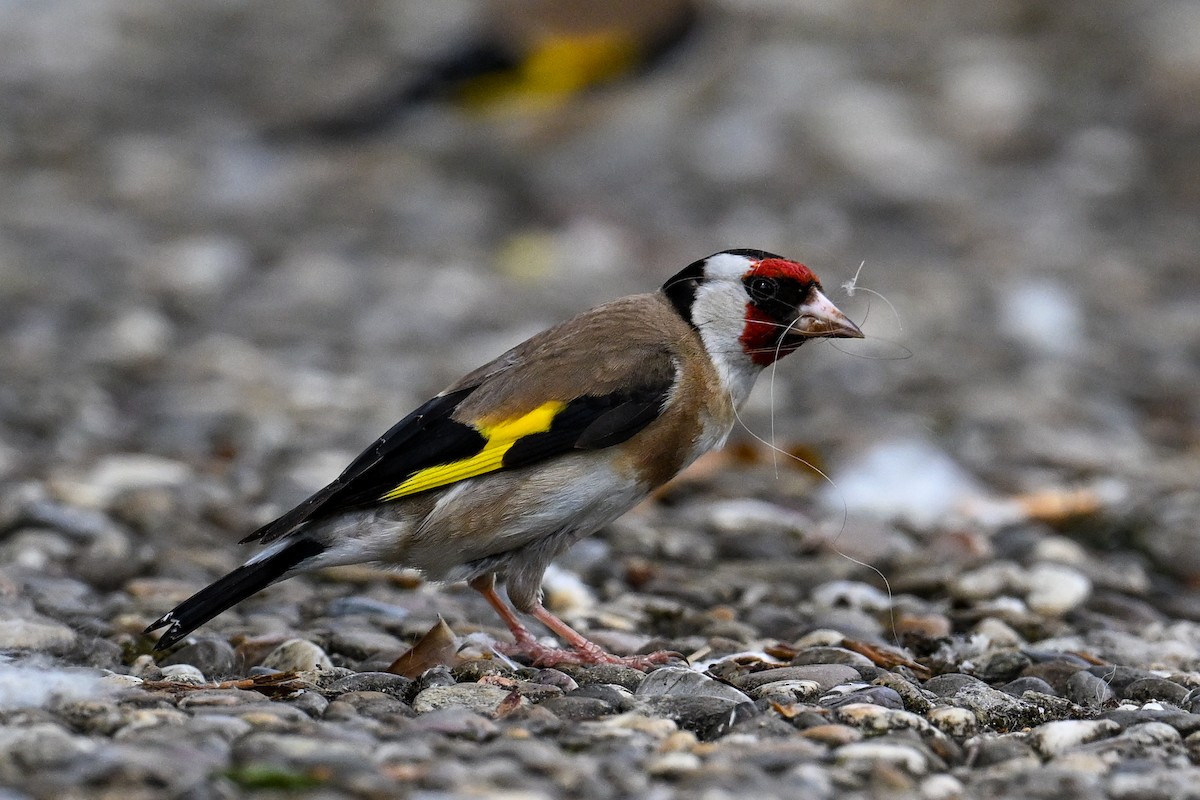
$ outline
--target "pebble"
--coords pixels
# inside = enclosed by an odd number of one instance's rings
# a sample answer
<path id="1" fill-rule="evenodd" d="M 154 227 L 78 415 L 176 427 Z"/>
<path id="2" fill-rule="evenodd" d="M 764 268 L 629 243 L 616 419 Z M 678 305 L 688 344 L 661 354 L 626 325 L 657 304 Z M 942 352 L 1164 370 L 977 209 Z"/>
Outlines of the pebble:
<path id="1" fill-rule="evenodd" d="M 1027 604 L 1034 612 L 1050 616 L 1060 616 L 1082 605 L 1091 594 L 1092 586 L 1090 579 L 1074 568 L 1064 565 L 1044 561 L 1033 566 L 1025 576 L 1025 583 L 1028 589 L 1025 599 Z"/>
<path id="2" fill-rule="evenodd" d="M 735 703 L 748 703 L 752 700 L 747 694 L 734 687 L 687 668 L 664 667 L 647 674 L 634 693 L 638 697 L 680 697 L 713 698 Z M 776 672 L 774 669 L 766 672 Z"/>
<path id="3" fill-rule="evenodd" d="M 903 698 L 894 690 L 884 686 L 872 686 L 860 688 L 843 694 L 830 695 L 821 699 L 820 705 L 831 708 L 835 708 L 859 703 L 863 703 L 890 709 L 904 709 Z"/>
<path id="4" fill-rule="evenodd" d="M 838 720 L 846 724 L 852 725 L 869 734 L 878 734 L 896 730 L 913 730 L 924 733 L 931 732 L 930 723 L 922 716 L 905 711 L 887 708 L 867 703 L 859 703 L 844 706 L 836 709 L 835 715 Z"/>
<path id="5" fill-rule="evenodd" d="M 833 723 L 810 726 L 801 731 L 802 736 L 827 745 L 836 747 L 863 739 L 864 735 L 856 726 L 844 724 Z"/>
<path id="6" fill-rule="evenodd" d="M 1028 742 L 1041 756 L 1048 758 L 1053 757 L 1084 744 L 1112 736 L 1120 730 L 1120 726 L 1110 720 L 1066 720 L 1049 722 L 1035 728 L 1029 733 Z"/>
<path id="7" fill-rule="evenodd" d="M 72 629 L 60 624 L 19 619 L 5 619 L 0 624 L 0 651 L 20 651 L 46 653 L 64 653 L 76 644 L 77 634 Z"/>
<path id="8" fill-rule="evenodd" d="M 590 720 L 612 715 L 619 712 L 617 706 L 601 698 L 593 697 L 565 695 L 567 696 L 552 697 L 540 702 L 539 707 L 549 710 L 561 719 L 575 721 Z"/>
<path id="9" fill-rule="evenodd" d="M 977 678 L 989 683 L 1011 681 L 1032 663 L 1030 658 L 1018 649 L 1012 648 L 992 649 L 977 661 L 974 673 Z"/>
<path id="10" fill-rule="evenodd" d="M 1182 704 L 1190 692 L 1187 688 L 1165 678 L 1152 677 L 1134 680 L 1126 686 L 1121 694 L 1123 699 L 1135 702 L 1144 703 L 1152 701 L 1160 701 L 1170 703 L 1178 706 Z"/>
<path id="11" fill-rule="evenodd" d="M 159 662 L 160 667 L 165 667 L 175 664 L 187 664 L 195 666 L 199 671 L 215 680 L 233 675 L 238 660 L 232 646 L 226 640 L 209 637 L 203 637 L 190 642 L 171 653 Z"/>
<path id="12" fill-rule="evenodd" d="M 792 703 L 814 701 L 821 695 L 822 691 L 819 683 L 814 681 L 796 680 L 782 680 L 763 684 L 749 690 L 749 695 L 755 699 L 766 699 L 778 702 Z"/>
<path id="13" fill-rule="evenodd" d="M 978 720 L 975 714 L 970 710 L 953 706 L 938 706 L 929 709 L 926 713 L 926 717 L 930 723 L 947 735 L 960 740 L 974 735 L 978 728 Z"/>
<path id="14" fill-rule="evenodd" d="M 873 667 L 873 663 L 865 655 L 840 647 L 809 647 L 800 650 L 791 662 L 791 666 L 797 666 L 815 664 L 844 664 L 856 667 Z"/>
<path id="15" fill-rule="evenodd" d="M 758 715 L 760 710 L 751 702 L 737 702 L 726 698 L 706 696 L 662 695 L 644 698 L 644 708 L 654 715 L 663 716 L 676 722 L 681 728 L 693 732 L 701 739 L 706 741 L 718 738 L 739 722 Z"/>
<path id="16" fill-rule="evenodd" d="M 1053 696 L 1057 694 L 1054 687 L 1041 678 L 1033 676 L 1023 676 L 1007 683 L 1000 687 L 1001 691 L 1018 698 L 1023 696 L 1027 692 L 1035 692 Z"/>
<path id="17" fill-rule="evenodd" d="M 161 667 L 163 679 L 175 683 L 193 685 L 204 685 L 207 681 L 205 675 L 195 666 L 184 663 L 177 663 Z"/>
<path id="18" fill-rule="evenodd" d="M 325 687 L 325 691 L 331 695 L 340 695 L 347 692 L 360 692 L 364 691 L 381 692 L 402 699 L 408 698 L 415 684 L 412 679 L 390 673 L 372 672 L 361 672 L 341 678 Z"/>
<path id="19" fill-rule="evenodd" d="M 919 793 L 922 800 L 962 800 L 966 795 L 966 791 L 962 781 L 952 775 L 944 774 L 934 774 L 922 780 L 919 786 Z"/>
<path id="20" fill-rule="evenodd" d="M 424 689 L 417 693 L 413 700 L 412 707 L 419 714 L 425 714 L 437 710 L 460 707 L 487 716 L 494 716 L 505 701 L 514 702 L 509 699 L 513 691 L 491 685 L 466 683 L 447 686 L 436 686 Z M 529 701 L 518 695 L 516 702 L 517 706 L 528 705 Z"/>
<path id="21" fill-rule="evenodd" d="M 856 769 L 873 769 L 882 764 L 900 769 L 912 775 L 924 775 L 929 771 L 930 765 L 926 755 L 919 749 L 903 744 L 887 743 L 875 740 L 845 744 L 835 751 L 834 758 L 837 763 Z"/>
<path id="22" fill-rule="evenodd" d="M 741 689 L 752 690 L 765 684 L 785 680 L 813 681 L 825 692 L 840 684 L 861 681 L 861 673 L 849 665 L 835 664 L 814 664 L 809 665 L 786 667 L 765 670 L 748 674 L 734 681 Z"/>
<path id="23" fill-rule="evenodd" d="M 310 641 L 299 639 L 289 639 L 278 646 L 265 657 L 259 666 L 277 671 L 305 673 L 314 672 L 331 672 L 335 666 L 323 649 Z"/>

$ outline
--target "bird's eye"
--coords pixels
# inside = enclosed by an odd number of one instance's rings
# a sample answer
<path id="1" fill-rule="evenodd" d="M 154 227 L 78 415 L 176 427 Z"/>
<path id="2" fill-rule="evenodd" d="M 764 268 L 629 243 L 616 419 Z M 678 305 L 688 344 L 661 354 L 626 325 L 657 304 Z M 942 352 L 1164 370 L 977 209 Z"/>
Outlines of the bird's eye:
<path id="1" fill-rule="evenodd" d="M 768 278 L 758 277 L 751 280 L 749 287 L 748 286 L 752 299 L 756 302 L 766 302 L 775 299 L 779 292 L 779 286 L 777 281 Z"/>

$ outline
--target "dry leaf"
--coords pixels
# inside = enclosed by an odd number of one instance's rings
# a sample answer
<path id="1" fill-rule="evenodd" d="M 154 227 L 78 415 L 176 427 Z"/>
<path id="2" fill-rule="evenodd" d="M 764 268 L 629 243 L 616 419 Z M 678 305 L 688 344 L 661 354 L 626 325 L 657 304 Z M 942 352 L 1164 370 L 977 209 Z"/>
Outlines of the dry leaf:
<path id="1" fill-rule="evenodd" d="M 910 668 L 918 677 L 927 678 L 932 674 L 927 667 L 894 650 L 848 638 L 843 640 L 842 646 L 867 657 L 877 666 L 886 669 L 890 669 L 896 666 L 904 666 Z"/>
<path id="2" fill-rule="evenodd" d="M 440 665 L 450 665 L 454 663 L 458 645 L 457 638 L 444 620 L 439 617 L 439 621 L 408 651 L 400 656 L 386 671 L 395 674 L 414 679 L 432 667 Z"/>

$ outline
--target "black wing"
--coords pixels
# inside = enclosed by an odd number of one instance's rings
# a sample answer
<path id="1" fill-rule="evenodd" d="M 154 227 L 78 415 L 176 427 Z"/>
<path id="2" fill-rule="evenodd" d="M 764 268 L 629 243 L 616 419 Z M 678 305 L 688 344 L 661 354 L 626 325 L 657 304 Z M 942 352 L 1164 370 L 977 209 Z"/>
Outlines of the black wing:
<path id="1" fill-rule="evenodd" d="M 456 481 L 497 470 L 524 467 L 572 450 L 594 450 L 612 446 L 630 439 L 662 413 L 674 380 L 665 375 L 660 380 L 641 386 L 602 395 L 583 395 L 561 404 L 554 412 L 546 429 L 501 442 L 488 437 L 488 430 L 453 419 L 453 413 L 478 387 L 472 386 L 435 397 L 399 422 L 352 462 L 337 479 L 282 516 L 242 540 L 269 542 L 291 533 L 304 524 L 347 511 L 371 507 L 387 500 L 444 487 Z M 403 484 L 427 469 L 433 477 L 415 491 L 403 491 Z M 485 466 L 477 458 L 488 448 L 500 457 L 489 459 Z"/>

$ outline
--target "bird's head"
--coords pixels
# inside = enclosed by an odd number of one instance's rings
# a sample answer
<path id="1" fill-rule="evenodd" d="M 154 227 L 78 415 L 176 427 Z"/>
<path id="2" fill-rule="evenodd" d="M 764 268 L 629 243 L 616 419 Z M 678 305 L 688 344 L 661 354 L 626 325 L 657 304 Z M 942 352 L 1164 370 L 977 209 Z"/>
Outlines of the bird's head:
<path id="1" fill-rule="evenodd" d="M 709 353 L 720 366 L 723 360 L 736 370 L 739 359 L 760 369 L 794 351 L 807 340 L 815 338 L 863 338 L 863 332 L 827 298 L 816 275 L 803 264 L 760 250 L 733 249 L 717 253 L 693 263 L 666 282 L 662 290 L 680 315 L 698 331 Z"/>

